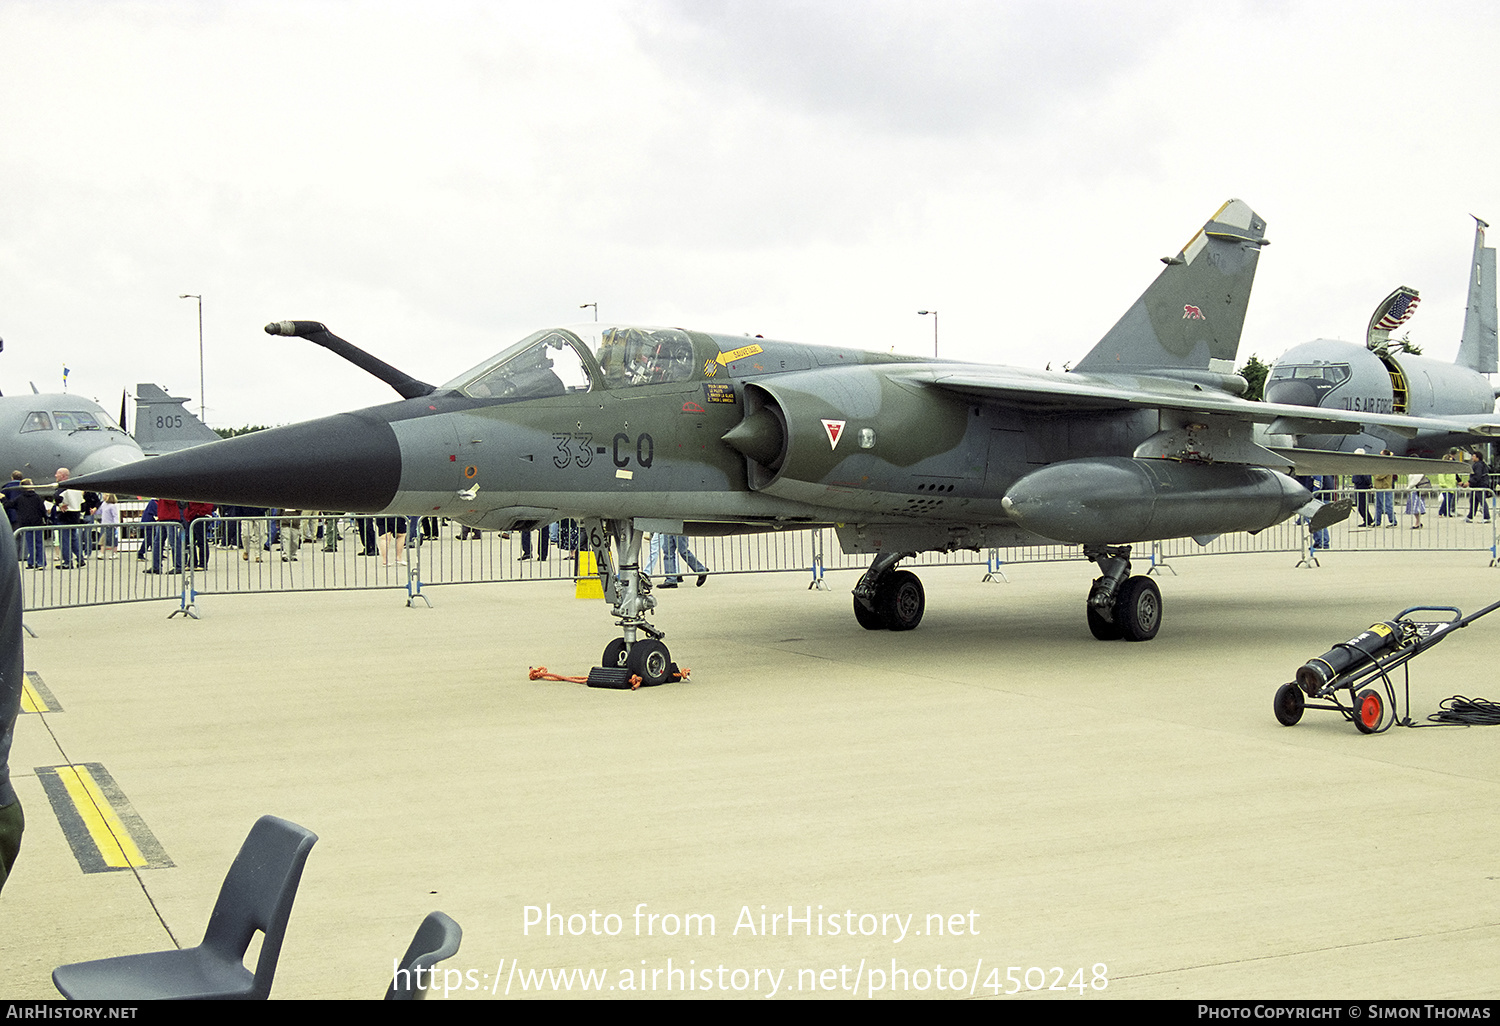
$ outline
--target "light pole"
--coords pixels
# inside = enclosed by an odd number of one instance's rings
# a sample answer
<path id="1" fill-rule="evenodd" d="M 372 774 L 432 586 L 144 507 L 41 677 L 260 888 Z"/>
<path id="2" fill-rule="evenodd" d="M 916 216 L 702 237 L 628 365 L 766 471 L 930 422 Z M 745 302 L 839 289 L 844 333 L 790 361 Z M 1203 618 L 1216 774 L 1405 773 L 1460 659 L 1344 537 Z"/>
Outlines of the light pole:
<path id="1" fill-rule="evenodd" d="M 582 309 L 592 307 L 594 311 L 594 320 L 597 324 L 598 318 L 598 305 L 596 301 L 591 303 L 581 304 L 579 308 Z"/>
<path id="2" fill-rule="evenodd" d="M 200 418 L 206 425 L 206 409 L 203 336 L 202 303 L 202 295 L 190 294 L 181 294 L 178 298 L 192 298 L 197 300 L 198 310 L 198 324 L 200 367 Z"/>
<path id="3" fill-rule="evenodd" d="M 929 314 L 933 317 L 934 333 L 934 358 L 938 356 L 938 310 L 919 310 L 917 313 L 924 316 Z"/>

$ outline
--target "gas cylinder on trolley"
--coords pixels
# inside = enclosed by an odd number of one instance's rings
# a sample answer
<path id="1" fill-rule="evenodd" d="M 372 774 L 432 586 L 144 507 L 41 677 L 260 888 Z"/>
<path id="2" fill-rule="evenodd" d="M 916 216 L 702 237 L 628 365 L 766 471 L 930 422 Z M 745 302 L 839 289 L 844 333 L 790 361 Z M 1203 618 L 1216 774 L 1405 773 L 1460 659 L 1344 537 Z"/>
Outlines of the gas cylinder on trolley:
<path id="1" fill-rule="evenodd" d="M 1296 682 L 1308 696 L 1315 696 L 1341 675 L 1355 671 L 1401 646 L 1406 634 L 1400 621 L 1393 620 L 1376 623 L 1360 634 L 1346 642 L 1336 645 L 1324 654 L 1309 661 L 1297 670 L 1295 676 Z"/>

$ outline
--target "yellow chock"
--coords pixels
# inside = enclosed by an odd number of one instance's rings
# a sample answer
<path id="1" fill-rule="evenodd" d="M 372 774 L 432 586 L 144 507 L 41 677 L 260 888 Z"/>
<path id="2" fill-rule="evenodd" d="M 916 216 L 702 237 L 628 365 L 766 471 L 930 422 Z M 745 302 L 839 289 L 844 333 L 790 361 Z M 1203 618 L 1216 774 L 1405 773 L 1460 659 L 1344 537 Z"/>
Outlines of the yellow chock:
<path id="1" fill-rule="evenodd" d="M 604 596 L 602 583 L 597 575 L 596 555 L 590 551 L 580 551 L 577 558 L 575 589 L 575 597 L 579 599 L 603 600 Z"/>

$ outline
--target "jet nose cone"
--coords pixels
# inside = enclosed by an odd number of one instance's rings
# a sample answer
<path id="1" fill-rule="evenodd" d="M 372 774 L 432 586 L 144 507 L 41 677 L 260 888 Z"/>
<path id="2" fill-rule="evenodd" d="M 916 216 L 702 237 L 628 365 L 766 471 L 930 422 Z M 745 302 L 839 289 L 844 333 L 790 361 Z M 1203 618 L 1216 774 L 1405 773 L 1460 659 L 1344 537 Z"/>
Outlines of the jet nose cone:
<path id="1" fill-rule="evenodd" d="M 249 434 L 78 477 L 73 486 L 121 493 L 228 504 L 316 510 L 376 512 L 388 507 L 400 486 L 401 450 L 391 426 L 382 418 L 363 412 L 344 414 Z"/>

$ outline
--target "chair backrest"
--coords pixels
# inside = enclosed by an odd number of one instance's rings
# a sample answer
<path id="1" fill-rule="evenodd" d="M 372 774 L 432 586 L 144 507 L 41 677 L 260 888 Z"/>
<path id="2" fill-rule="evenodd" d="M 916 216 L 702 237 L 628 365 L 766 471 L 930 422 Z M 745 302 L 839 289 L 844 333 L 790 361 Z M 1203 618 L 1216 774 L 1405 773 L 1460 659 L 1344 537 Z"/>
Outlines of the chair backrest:
<path id="1" fill-rule="evenodd" d="M 392 982 L 386 993 L 386 1000 L 419 1000 L 425 998 L 431 987 L 431 975 L 425 986 L 419 986 L 417 970 L 429 971 L 435 964 L 456 954 L 462 939 L 462 927 L 441 911 L 434 911 L 424 919 L 392 977 Z"/>
<path id="2" fill-rule="evenodd" d="M 206 929 L 203 946 L 222 958 L 241 962 L 257 928 L 264 932 L 256 968 L 253 998 L 268 997 L 293 902 L 307 856 L 318 835 L 286 820 L 266 814 L 254 824 L 226 876 Z"/>

